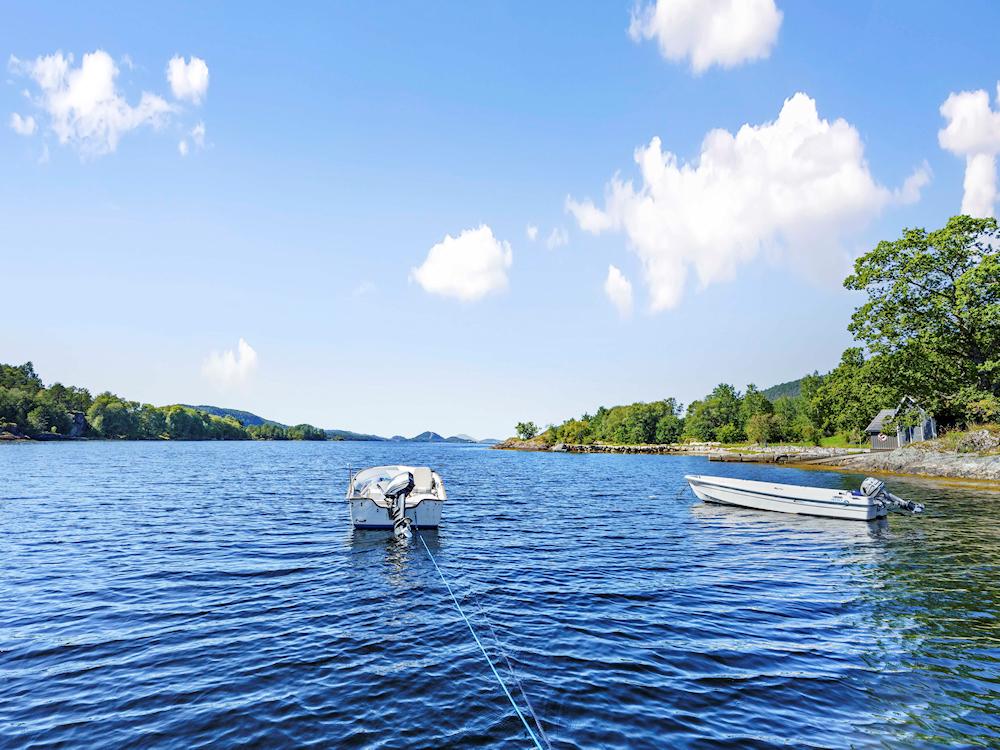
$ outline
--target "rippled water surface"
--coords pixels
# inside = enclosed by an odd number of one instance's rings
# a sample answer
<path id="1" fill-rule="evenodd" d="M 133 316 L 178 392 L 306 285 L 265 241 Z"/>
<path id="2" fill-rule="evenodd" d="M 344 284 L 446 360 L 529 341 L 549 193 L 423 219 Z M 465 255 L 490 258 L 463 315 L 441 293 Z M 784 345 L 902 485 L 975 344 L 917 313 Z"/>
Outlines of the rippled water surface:
<path id="1" fill-rule="evenodd" d="M 923 517 L 894 516 L 881 526 L 702 505 L 685 489 L 684 473 L 707 473 L 854 488 L 861 477 L 706 462 L 700 458 L 509 453 L 476 447 L 348 443 L 97 443 L 0 445 L 0 747 L 531 747 L 531 742 L 458 614 L 421 543 L 398 544 L 384 532 L 352 532 L 344 496 L 348 467 L 392 463 L 428 464 L 440 470 L 450 491 L 443 528 L 424 537 L 521 706 L 518 679 L 552 748 L 1000 746 L 1000 493 L 894 480 L 895 493 L 928 503 Z"/>

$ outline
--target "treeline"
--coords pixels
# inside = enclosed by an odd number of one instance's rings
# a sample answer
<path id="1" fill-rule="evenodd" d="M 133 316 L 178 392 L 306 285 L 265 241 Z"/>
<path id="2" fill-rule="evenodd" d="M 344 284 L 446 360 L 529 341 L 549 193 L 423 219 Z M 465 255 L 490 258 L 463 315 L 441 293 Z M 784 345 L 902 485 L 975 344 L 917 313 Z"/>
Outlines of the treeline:
<path id="1" fill-rule="evenodd" d="M 308 424 L 286 427 L 270 424 L 246 427 L 232 416 L 218 416 L 180 405 L 159 407 L 123 399 L 106 391 L 93 398 L 87 389 L 55 383 L 47 388 L 29 362 L 18 366 L 0 364 L 0 431 L 31 437 L 59 436 L 138 440 L 325 440 L 327 435 L 321 430 Z"/>
<path id="2" fill-rule="evenodd" d="M 727 443 L 749 441 L 763 443 L 781 441 L 819 443 L 824 433 L 816 427 L 811 417 L 814 413 L 813 398 L 824 379 L 815 374 L 802 379 L 803 395 L 782 397 L 772 402 L 752 384 L 742 394 L 729 384 L 721 384 L 704 398 L 690 404 L 685 412 L 675 399 L 600 408 L 594 413 L 556 425 L 550 425 L 540 435 L 546 443 L 666 444 L 687 441 L 716 441 Z M 517 431 L 522 438 L 532 437 L 538 431 L 532 423 L 520 423 Z"/>
<path id="3" fill-rule="evenodd" d="M 865 427 L 881 409 L 894 408 L 906 394 L 915 398 L 945 428 L 1000 422 L 1000 238 L 996 220 L 956 216 L 940 230 L 906 229 L 898 240 L 882 242 L 855 262 L 854 272 L 844 281 L 845 288 L 866 293 L 868 299 L 854 311 L 849 327 L 859 345 L 845 350 L 838 365 L 830 373 L 808 375 L 800 381 L 798 395 L 781 396 L 772 402 L 752 384 L 741 393 L 730 384 L 722 384 L 683 411 L 675 399 L 598 409 L 596 413 L 548 427 L 541 435 L 548 442 L 666 443 L 681 440 L 733 442 L 816 442 L 836 436 L 848 444 L 863 441 Z M 517 432 L 524 439 L 539 433 L 532 422 L 518 423 Z M 895 421 L 904 425 L 916 416 L 902 413 Z"/>

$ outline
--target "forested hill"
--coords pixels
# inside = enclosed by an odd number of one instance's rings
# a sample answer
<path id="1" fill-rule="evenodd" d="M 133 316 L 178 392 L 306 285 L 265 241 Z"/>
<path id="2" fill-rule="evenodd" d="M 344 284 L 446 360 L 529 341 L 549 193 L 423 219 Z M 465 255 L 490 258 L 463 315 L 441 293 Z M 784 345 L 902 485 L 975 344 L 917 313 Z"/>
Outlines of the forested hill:
<path id="1" fill-rule="evenodd" d="M 0 439 L 24 439 L 96 438 L 139 440 L 336 440 L 385 441 L 385 437 L 337 429 L 323 430 L 308 424 L 286 425 L 244 410 L 207 405 L 176 404 L 159 406 L 128 400 L 106 391 L 93 397 L 87 389 L 58 383 L 46 386 L 31 362 L 20 365 L 0 364 Z M 465 435 L 445 438 L 429 430 L 413 438 L 397 438 L 409 442 L 477 442 Z"/>
<path id="2" fill-rule="evenodd" d="M 245 426 L 259 426 L 267 424 L 279 427 L 286 428 L 287 425 L 271 420 L 269 420 L 247 411 L 214 406 L 210 405 L 195 405 L 181 404 L 181 406 L 203 412 L 220 417 L 231 417 L 235 419 Z"/>
<path id="3" fill-rule="evenodd" d="M 303 424 L 288 427 L 264 420 L 249 413 L 208 407 L 192 407 L 179 404 L 156 406 L 122 398 L 107 391 L 94 396 L 85 388 L 54 383 L 46 387 L 31 362 L 16 366 L 0 364 L 0 439 L 33 438 L 37 439 L 88 438 L 147 440 L 326 440 L 328 435 L 314 426 Z M 235 415 L 256 420 L 253 424 L 245 423 Z"/>
<path id="4" fill-rule="evenodd" d="M 762 391 L 763 395 L 772 402 L 784 397 L 791 398 L 798 397 L 801 393 L 801 388 L 804 377 L 798 379 L 774 385 Z"/>

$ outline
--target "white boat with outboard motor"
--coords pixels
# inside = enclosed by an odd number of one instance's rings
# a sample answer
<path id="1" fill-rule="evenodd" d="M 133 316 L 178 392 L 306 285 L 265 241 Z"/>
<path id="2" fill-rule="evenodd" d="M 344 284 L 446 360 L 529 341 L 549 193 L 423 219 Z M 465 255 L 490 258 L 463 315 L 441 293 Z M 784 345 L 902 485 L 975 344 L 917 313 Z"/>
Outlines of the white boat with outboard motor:
<path id="1" fill-rule="evenodd" d="M 891 509 L 919 513 L 923 511 L 923 505 L 902 499 L 887 491 L 883 481 L 870 477 L 862 482 L 860 491 L 841 490 L 701 475 L 687 475 L 685 479 L 697 497 L 706 502 L 763 510 L 843 519 L 867 521 L 886 516 Z"/>
<path id="2" fill-rule="evenodd" d="M 392 529 L 397 536 L 412 537 L 411 526 L 421 529 L 438 527 L 447 495 L 441 477 L 429 468 L 403 465 L 389 465 L 374 467 L 351 473 L 347 493 L 353 527 L 357 529 Z"/>

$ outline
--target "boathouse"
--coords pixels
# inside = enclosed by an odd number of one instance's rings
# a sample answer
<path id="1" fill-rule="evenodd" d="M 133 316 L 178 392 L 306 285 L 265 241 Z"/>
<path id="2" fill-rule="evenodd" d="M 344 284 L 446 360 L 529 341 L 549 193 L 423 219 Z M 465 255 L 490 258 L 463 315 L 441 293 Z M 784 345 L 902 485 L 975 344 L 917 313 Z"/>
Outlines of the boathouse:
<path id="1" fill-rule="evenodd" d="M 894 409 L 882 409 L 866 428 L 871 448 L 875 450 L 891 450 L 912 443 L 937 438 L 937 431 L 935 419 L 911 396 L 905 396 Z M 899 418 L 894 427 L 888 423 Z"/>

